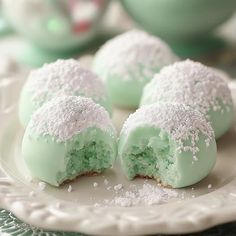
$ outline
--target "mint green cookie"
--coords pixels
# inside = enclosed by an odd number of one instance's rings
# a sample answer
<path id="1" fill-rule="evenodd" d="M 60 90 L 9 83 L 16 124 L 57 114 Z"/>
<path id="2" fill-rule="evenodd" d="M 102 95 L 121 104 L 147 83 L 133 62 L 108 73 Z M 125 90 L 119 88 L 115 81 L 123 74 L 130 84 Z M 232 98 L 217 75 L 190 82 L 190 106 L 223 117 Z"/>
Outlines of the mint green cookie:
<path id="1" fill-rule="evenodd" d="M 165 186 L 170 186 L 174 188 L 179 188 L 188 186 L 197 183 L 209 174 L 215 163 L 216 159 L 216 144 L 212 128 L 201 113 L 187 106 L 179 104 L 174 104 L 165 103 L 161 104 L 153 104 L 148 106 L 144 106 L 140 108 L 128 118 L 123 127 L 120 135 L 118 151 L 121 161 L 122 168 L 129 179 L 132 179 L 137 176 L 154 178 Z"/>
<path id="2" fill-rule="evenodd" d="M 99 75 L 100 78 L 104 80 L 105 84 L 113 103 L 114 104 L 120 107 L 130 108 L 134 108 L 138 107 L 141 98 L 143 87 L 150 81 L 154 74 L 159 72 L 162 67 L 170 64 L 176 61 L 177 57 L 172 52 L 170 48 L 162 41 L 158 38 L 139 30 L 132 30 L 116 37 L 106 42 L 96 54 L 94 59 L 93 68 L 94 72 Z"/>
<path id="3" fill-rule="evenodd" d="M 54 99 L 44 105 L 35 112 L 27 127 L 23 138 L 22 147 L 22 155 L 32 175 L 33 176 L 52 185 L 57 186 L 67 180 L 71 180 L 83 174 L 100 173 L 106 169 L 111 167 L 116 157 L 117 150 L 116 143 L 116 133 L 108 114 L 105 109 L 88 98 L 71 96 Z"/>
<path id="4" fill-rule="evenodd" d="M 40 107 L 46 102 L 50 101 L 51 99 L 66 95 L 69 96 L 79 96 L 90 97 L 97 103 L 104 107 L 111 115 L 112 111 L 112 108 L 110 100 L 107 95 L 105 87 L 103 83 L 97 76 L 87 69 L 82 66 L 79 62 L 73 59 L 69 59 L 67 60 L 58 60 L 54 63 L 46 64 L 41 68 L 31 72 L 26 83 L 23 88 L 21 93 L 19 105 L 19 118 L 22 125 L 26 127 L 29 121 L 32 114 Z"/>
<path id="5" fill-rule="evenodd" d="M 178 62 L 172 65 L 166 67 L 157 75 L 154 78 L 144 89 L 144 90 L 140 105 L 145 105 L 154 103 L 165 102 L 171 103 L 174 102 L 188 105 L 195 109 L 199 110 L 210 122 L 215 133 L 215 137 L 218 138 L 222 136 L 231 126 L 234 118 L 234 108 L 231 93 L 225 80 L 217 73 L 212 69 L 203 65 L 203 64 L 189 60 Z"/>

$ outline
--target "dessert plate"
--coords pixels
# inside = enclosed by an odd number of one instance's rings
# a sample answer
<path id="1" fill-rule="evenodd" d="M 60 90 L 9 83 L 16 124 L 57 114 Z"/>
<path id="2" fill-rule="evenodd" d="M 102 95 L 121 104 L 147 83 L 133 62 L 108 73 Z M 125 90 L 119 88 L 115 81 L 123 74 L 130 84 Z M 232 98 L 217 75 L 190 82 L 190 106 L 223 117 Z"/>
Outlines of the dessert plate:
<path id="1" fill-rule="evenodd" d="M 0 207 L 9 210 L 22 220 L 32 225 L 50 230 L 79 232 L 94 235 L 138 235 L 162 233 L 187 233 L 202 230 L 218 224 L 236 220 L 236 133 L 234 127 L 223 137 L 217 142 L 218 148 L 218 158 L 216 166 L 209 176 L 199 183 L 191 187 L 177 190 L 165 189 L 163 194 L 162 188 L 158 186 L 156 182 L 152 180 L 137 179 L 133 181 L 127 181 L 123 175 L 118 163 L 110 170 L 99 176 L 82 177 L 59 188 L 55 188 L 31 178 L 29 173 L 21 157 L 21 142 L 23 131 L 18 122 L 17 113 L 17 104 L 20 90 L 24 81 L 20 78 L 15 77 L 0 80 L 0 115 L 1 119 L 0 130 Z M 115 109 L 113 121 L 119 131 L 123 122 L 132 111 Z M 232 90 L 236 93 L 235 88 L 231 83 Z M 135 197 L 131 196 L 135 193 Z"/>

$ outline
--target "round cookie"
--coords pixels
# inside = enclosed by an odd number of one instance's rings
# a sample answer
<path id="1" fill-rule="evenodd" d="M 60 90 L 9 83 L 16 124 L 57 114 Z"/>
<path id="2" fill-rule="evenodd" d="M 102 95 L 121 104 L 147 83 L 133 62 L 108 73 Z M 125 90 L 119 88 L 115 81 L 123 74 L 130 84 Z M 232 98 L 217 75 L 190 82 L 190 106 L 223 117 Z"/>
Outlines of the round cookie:
<path id="1" fill-rule="evenodd" d="M 180 103 L 188 105 L 204 114 L 211 124 L 215 133 L 215 137 L 218 138 L 224 134 L 230 127 L 232 123 L 234 115 L 234 108 L 230 91 L 226 82 L 221 76 L 212 69 L 200 63 L 189 60 L 177 62 L 162 69 L 160 73 L 156 75 L 152 81 L 145 86 L 140 106 L 159 102 Z"/>
<path id="2" fill-rule="evenodd" d="M 104 81 L 114 104 L 121 107 L 130 108 L 134 108 L 138 107 L 141 97 L 144 85 L 150 81 L 154 74 L 159 72 L 162 67 L 171 64 L 177 60 L 177 58 L 166 44 L 158 38 L 150 35 L 145 32 L 138 30 L 132 30 L 116 37 L 106 42 L 96 54 L 93 65 L 93 69 Z"/>
<path id="3" fill-rule="evenodd" d="M 216 144 L 212 128 L 205 118 L 200 112 L 182 104 L 176 104 L 162 103 L 144 106 L 140 108 L 127 119 L 122 129 L 119 140 L 118 152 L 121 159 L 121 164 L 124 171 L 128 178 L 132 179 L 137 176 L 154 178 L 165 186 L 169 186 L 176 188 L 185 187 L 196 183 L 208 175 L 215 163 L 216 159 Z"/>
<path id="4" fill-rule="evenodd" d="M 19 116 L 21 124 L 25 127 L 28 123 L 32 114 L 40 107 L 46 102 L 47 102 L 53 98 L 66 95 L 69 96 L 79 96 L 90 97 L 97 103 L 101 105 L 111 114 L 112 109 L 110 100 L 107 95 L 105 87 L 102 81 L 93 73 L 87 69 L 82 66 L 77 60 L 71 59 L 66 60 L 58 60 L 54 63 L 46 64 L 41 68 L 36 70 L 33 70 L 30 74 L 27 81 L 24 86 L 21 93 L 19 105 Z"/>
<path id="5" fill-rule="evenodd" d="M 67 180 L 72 180 L 78 176 L 88 174 L 99 173 L 112 166 L 117 154 L 116 133 L 106 110 L 98 104 L 94 103 L 90 98 L 79 97 L 75 96 L 67 96 L 54 99 L 45 104 L 34 113 L 27 127 L 23 138 L 22 147 L 22 155 L 27 165 L 33 176 L 54 186 L 58 186 Z"/>

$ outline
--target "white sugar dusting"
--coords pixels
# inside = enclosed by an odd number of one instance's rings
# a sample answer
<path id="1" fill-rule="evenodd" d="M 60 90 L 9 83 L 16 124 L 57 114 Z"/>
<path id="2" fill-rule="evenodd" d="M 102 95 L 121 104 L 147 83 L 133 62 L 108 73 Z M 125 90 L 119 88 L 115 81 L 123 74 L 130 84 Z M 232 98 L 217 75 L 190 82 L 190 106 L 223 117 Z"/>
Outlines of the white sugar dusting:
<path id="1" fill-rule="evenodd" d="M 39 182 L 38 185 L 38 187 L 40 191 L 44 191 L 46 188 L 46 183 L 44 182 Z"/>
<path id="2" fill-rule="evenodd" d="M 99 105 L 94 103 L 90 98 L 72 96 L 66 97 L 61 97 L 54 99 L 49 102 L 45 104 L 34 113 L 30 122 L 27 128 L 29 135 L 35 134 L 44 136 L 49 135 L 56 139 L 57 142 L 64 142 L 73 137 L 74 135 L 79 133 L 90 127 L 95 127 L 108 132 L 111 136 L 115 136 L 115 129 L 112 124 L 109 115 L 105 109 Z"/>
<path id="3" fill-rule="evenodd" d="M 178 193 L 177 191 L 152 185 L 147 183 L 144 183 L 142 187 L 138 188 L 137 186 L 133 186 L 133 190 L 127 191 L 122 195 L 116 196 L 112 199 L 108 201 L 107 200 L 107 204 L 112 205 L 124 207 L 130 207 L 138 205 L 152 205 L 164 203 L 171 199 L 176 198 L 177 198 L 179 194 Z"/>
<path id="4" fill-rule="evenodd" d="M 140 30 L 131 30 L 112 39 L 107 42 L 97 53 L 95 57 L 94 65 L 95 71 L 100 71 L 103 76 L 103 80 L 109 78 L 109 75 L 116 75 L 120 76 L 124 80 L 136 79 L 141 80 L 146 80 L 146 78 L 151 78 L 158 70 L 164 66 L 171 64 L 176 61 L 177 61 L 177 57 L 173 54 L 169 47 L 160 39 L 156 37 L 152 36 L 145 32 Z"/>
<path id="5" fill-rule="evenodd" d="M 114 190 L 117 191 L 121 190 L 123 187 L 123 185 L 122 184 L 118 184 L 114 186 Z"/>
<path id="6" fill-rule="evenodd" d="M 212 184 L 209 184 L 208 187 L 208 189 L 211 189 L 212 188 Z"/>
<path id="7" fill-rule="evenodd" d="M 73 189 L 71 185 L 69 185 L 67 190 L 69 193 L 72 192 Z"/>
<path id="8" fill-rule="evenodd" d="M 229 111 L 232 106 L 232 99 L 230 91 L 226 82 L 221 76 L 212 69 L 200 63 L 189 60 L 175 63 L 162 69 L 160 73 L 155 75 L 154 79 L 145 87 L 141 104 L 148 104 L 161 101 L 168 102 L 182 103 L 193 107 L 206 115 L 211 109 L 222 112 Z M 226 106 L 225 110 L 223 106 Z"/>
<path id="9" fill-rule="evenodd" d="M 46 64 L 41 68 L 32 71 L 29 76 L 26 85 L 27 90 L 32 94 L 32 101 L 35 105 L 40 106 L 47 101 L 57 97 L 66 95 L 69 96 L 79 96 L 92 97 L 96 101 L 105 98 L 105 88 L 101 80 L 93 73 L 89 70 L 84 67 L 76 60 L 72 59 L 66 60 L 58 60 L 54 63 Z"/>
<path id="10" fill-rule="evenodd" d="M 149 126 L 159 128 L 163 130 L 168 133 L 173 140 L 178 143 L 177 151 L 180 153 L 184 151 L 191 151 L 194 157 L 199 150 L 196 144 L 199 139 L 199 134 L 201 133 L 205 139 L 206 146 L 210 144 L 211 140 L 214 139 L 214 133 L 212 128 L 201 113 L 196 110 L 194 110 L 188 106 L 181 104 L 158 103 L 160 104 L 155 104 L 144 106 L 138 109 L 135 113 L 131 114 L 124 124 L 123 129 L 122 127 L 121 135 L 126 135 L 130 132 L 138 127 Z M 190 140 L 189 145 L 183 143 L 187 140 Z"/>

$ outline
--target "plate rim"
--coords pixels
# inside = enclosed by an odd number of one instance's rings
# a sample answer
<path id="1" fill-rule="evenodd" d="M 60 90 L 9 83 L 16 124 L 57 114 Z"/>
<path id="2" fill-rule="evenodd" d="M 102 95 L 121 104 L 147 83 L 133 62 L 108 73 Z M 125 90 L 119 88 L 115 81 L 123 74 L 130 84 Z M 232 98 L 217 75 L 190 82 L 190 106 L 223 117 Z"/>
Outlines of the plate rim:
<path id="1" fill-rule="evenodd" d="M 73 203 L 62 201 L 59 209 L 53 197 L 42 198 L 43 193 L 37 193 L 35 197 L 29 197 L 29 188 L 18 180 L 11 177 L 9 175 L 2 165 L 1 156 L 0 157 L 0 207 L 10 211 L 18 218 L 31 225 L 49 230 L 63 231 L 83 233 L 91 235 L 138 235 L 163 233 L 170 234 L 192 233 L 212 227 L 216 225 L 236 220 L 236 177 L 229 183 L 222 188 L 194 199 L 185 200 L 182 202 L 178 202 L 148 207 L 144 212 L 144 207 L 134 207 L 130 208 L 118 207 L 77 206 Z M 0 99 L 0 114 L 1 118 L 0 131 L 0 139 L 9 121 L 9 117 L 15 114 L 17 105 L 10 103 L 5 108 Z M 14 89 L 19 89 L 22 84 L 22 80 L 11 78 L 9 82 L 6 78 L 5 82 L 0 81 L 0 95 L 5 91 L 4 96 L 7 96 L 11 93 L 5 93 L 14 87 Z M 142 215 L 136 214 L 142 210 Z"/>

